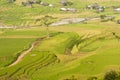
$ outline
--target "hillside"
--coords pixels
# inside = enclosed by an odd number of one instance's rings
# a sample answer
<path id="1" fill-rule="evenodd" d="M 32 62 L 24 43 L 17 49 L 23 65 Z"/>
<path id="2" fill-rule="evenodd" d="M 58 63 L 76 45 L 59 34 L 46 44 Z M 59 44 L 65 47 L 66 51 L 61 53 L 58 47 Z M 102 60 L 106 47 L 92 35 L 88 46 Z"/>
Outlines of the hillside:
<path id="1" fill-rule="evenodd" d="M 0 0 L 0 80 L 120 80 L 120 75 L 119 71 L 120 67 L 120 9 L 120 0 L 40 0 L 10 0 Z"/>

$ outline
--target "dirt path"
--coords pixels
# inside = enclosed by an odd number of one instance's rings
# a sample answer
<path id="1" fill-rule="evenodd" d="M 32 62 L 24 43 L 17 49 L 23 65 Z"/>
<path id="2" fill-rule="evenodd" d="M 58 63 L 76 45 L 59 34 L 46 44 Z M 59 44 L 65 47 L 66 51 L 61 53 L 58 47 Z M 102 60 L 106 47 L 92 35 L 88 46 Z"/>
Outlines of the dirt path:
<path id="1" fill-rule="evenodd" d="M 43 38 L 40 39 L 36 41 L 31 44 L 30 48 L 25 51 L 23 51 L 19 57 L 18 57 L 16 61 L 15 61 L 11 64 L 7 67 L 9 67 L 13 66 L 20 62 L 24 57 L 25 55 L 31 51 L 32 51 L 33 48 L 38 44 L 39 44 L 42 39 Z"/>

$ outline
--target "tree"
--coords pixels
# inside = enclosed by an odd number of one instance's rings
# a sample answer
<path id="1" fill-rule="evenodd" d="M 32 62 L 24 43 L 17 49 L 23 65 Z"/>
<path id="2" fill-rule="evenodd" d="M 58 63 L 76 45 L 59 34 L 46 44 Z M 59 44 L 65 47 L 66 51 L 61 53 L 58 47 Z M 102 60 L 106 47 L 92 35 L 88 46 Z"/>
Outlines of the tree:
<path id="1" fill-rule="evenodd" d="M 41 27 L 42 26 L 45 26 L 46 27 L 47 37 L 48 39 L 50 36 L 49 29 L 49 25 L 54 22 L 51 20 L 56 18 L 51 17 L 53 16 L 45 15 L 45 16 L 39 19 L 36 19 L 35 23 L 40 22 Z"/>
<path id="2" fill-rule="evenodd" d="M 41 3 L 41 0 L 36 0 L 36 3 L 39 4 Z"/>
<path id="3" fill-rule="evenodd" d="M 101 22 L 104 22 L 106 17 L 106 15 L 100 15 Z"/>
<path id="4" fill-rule="evenodd" d="M 109 71 L 111 72 L 107 72 L 104 77 L 104 80 L 117 80 L 118 74 L 116 71 Z"/>
<path id="5" fill-rule="evenodd" d="M 120 40 L 120 36 L 119 36 L 114 32 L 111 33 L 116 37 L 114 38 L 118 39 L 119 42 Z"/>
<path id="6" fill-rule="evenodd" d="M 26 1 L 28 2 L 22 2 L 23 7 L 24 6 L 27 6 L 31 8 L 34 6 L 32 6 L 33 2 L 30 0 Z"/>
<path id="7" fill-rule="evenodd" d="M 101 20 L 102 19 L 105 19 L 106 15 L 100 15 Z"/>
<path id="8" fill-rule="evenodd" d="M 29 3 L 32 4 L 33 4 L 33 1 L 32 0 L 28 0 Z"/>
<path id="9" fill-rule="evenodd" d="M 86 80 L 97 80 L 97 77 L 90 77 Z"/>

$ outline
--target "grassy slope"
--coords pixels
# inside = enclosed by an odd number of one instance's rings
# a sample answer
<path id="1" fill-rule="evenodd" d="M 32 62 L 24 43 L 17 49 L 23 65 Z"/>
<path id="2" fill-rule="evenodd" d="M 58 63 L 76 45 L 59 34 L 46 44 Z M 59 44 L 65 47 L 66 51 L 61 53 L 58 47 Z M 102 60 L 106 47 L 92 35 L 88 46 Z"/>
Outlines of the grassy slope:
<path id="1" fill-rule="evenodd" d="M 0 30 L 2 33 L 0 35 L 0 59 L 1 65 L 0 63 L 0 68 L 11 63 L 11 62 L 15 60 L 15 59 L 22 50 L 23 52 L 23 50 L 28 48 L 32 42 L 36 40 L 37 38 L 45 36 L 47 34 L 43 31 L 39 30 L 28 30 L 30 29 L 26 30 L 14 30 L 8 29 L 3 31 L 1 30 Z"/>
<path id="2" fill-rule="evenodd" d="M 40 47 L 38 47 L 34 50 L 36 50 L 40 51 L 38 50 L 42 51 L 40 50 L 44 51 L 45 48 L 45 50 L 55 53 L 56 54 L 60 53 L 58 54 L 64 54 L 66 49 L 66 48 L 71 49 L 72 46 L 76 43 L 77 39 L 77 36 L 79 40 L 79 38 L 77 34 L 76 35 L 71 33 L 67 33 L 63 35 L 63 34 L 57 36 L 52 38 L 52 39 L 49 40 L 49 39 L 42 42 L 39 46 Z M 72 40 L 72 38 L 74 39 L 76 40 Z"/>
<path id="3" fill-rule="evenodd" d="M 109 33 L 109 36 L 99 40 L 99 39 L 91 44 L 85 45 L 95 39 L 101 37 L 99 35 L 87 40 L 83 43 L 83 41 L 79 46 L 79 47 L 82 46 L 87 45 L 84 48 L 80 49 L 80 53 L 82 54 L 89 55 L 86 53 L 95 53 L 94 55 L 86 58 L 81 59 L 81 56 L 77 55 L 75 55 L 78 56 L 80 57 L 76 57 L 75 56 L 74 54 L 72 58 L 69 54 L 67 57 L 63 57 L 63 62 L 59 62 L 59 54 L 57 59 L 55 55 L 51 55 L 54 53 L 58 54 L 58 53 L 62 53 L 61 55 L 63 56 L 64 51 L 67 46 L 71 41 L 76 40 L 75 35 L 77 34 L 67 33 L 64 34 L 60 34 L 52 38 L 48 39 L 47 39 L 44 41 L 24 58 L 23 61 L 22 61 L 18 64 L 17 65 L 10 68 L 5 69 L 1 70 L 2 73 L 0 74 L 4 74 L 6 71 L 7 70 L 10 72 L 6 73 L 9 75 L 13 73 L 13 71 L 14 71 L 20 68 L 20 71 L 17 71 L 13 76 L 14 79 L 18 74 L 23 73 L 24 70 L 26 70 L 26 72 L 24 75 L 24 76 L 32 78 L 32 80 L 40 79 L 45 80 L 54 80 L 63 78 L 74 75 L 80 79 L 79 77 L 82 75 L 88 76 L 89 75 L 94 75 L 104 72 L 104 70 L 107 66 L 112 65 L 119 65 L 119 45 L 120 45 L 118 41 L 114 36 Z M 33 68 L 40 68 L 37 71 L 36 71 Z M 64 58 L 68 58 L 68 60 L 65 60 L 64 62 Z M 101 36 L 104 36 L 106 34 L 104 32 L 104 35 L 102 34 Z M 47 65 L 47 63 L 51 63 L 51 65 Z M 31 59 L 32 55 L 33 55 L 34 58 Z M 38 64 L 44 64 L 42 65 L 44 66 L 40 65 Z M 36 66 L 33 67 L 33 65 L 37 65 Z M 22 78 L 24 77 L 20 78 L 18 79 L 24 79 Z M 85 77 L 82 79 L 85 80 Z M 27 61 L 30 59 L 31 61 Z M 52 60 L 54 61 L 56 62 L 52 62 Z M 36 61 L 35 62 L 35 63 L 32 62 Z M 38 65 L 40 66 L 38 67 L 37 64 Z M 99 65 L 101 66 L 96 66 Z M 57 62 L 55 61 L 57 60 Z M 110 43 L 112 44 L 109 44 Z M 57 44 L 59 45 L 56 45 Z M 59 46 L 60 45 L 62 46 Z M 51 62 L 48 62 L 49 61 Z"/>
<path id="4" fill-rule="evenodd" d="M 28 54 L 21 63 L 11 68 L 6 69 L 2 71 L 1 70 L 1 74 L 5 73 L 6 71 L 7 70 L 9 71 L 8 75 L 12 73 L 19 68 L 24 66 L 20 64 L 25 64 L 28 63 L 30 64 L 26 67 L 22 69 L 24 69 L 28 68 L 26 73 L 25 76 L 28 75 L 32 78 L 32 80 L 40 79 L 43 80 L 55 80 L 73 76 L 74 74 L 78 79 L 82 80 L 81 77 L 84 73 L 83 80 L 87 79 L 86 78 L 86 76 L 95 74 L 96 75 L 104 72 L 104 69 L 110 65 L 119 65 L 119 50 L 120 52 L 119 46 L 120 46 L 119 42 L 115 39 L 110 39 L 112 40 L 107 40 L 99 41 L 99 40 L 89 45 L 88 45 L 82 49 L 80 49 L 80 53 L 84 53 L 86 54 L 84 55 L 89 55 L 85 53 L 95 53 L 93 56 L 88 56 L 90 57 L 81 60 L 81 55 L 75 62 L 73 56 L 76 56 L 74 55 L 72 56 L 73 60 L 72 61 L 71 56 L 64 57 L 62 54 L 63 63 L 56 63 L 52 65 L 50 65 L 46 67 L 45 64 L 46 63 L 50 63 L 47 61 L 52 61 L 52 58 L 56 60 L 55 56 L 53 55 L 49 55 L 49 53 L 47 52 L 43 52 L 40 55 L 39 52 L 32 52 Z M 87 4 L 94 3 L 96 2 L 109 7 L 115 5 L 115 6 L 119 5 L 118 0 L 110 1 L 112 0 L 89 0 L 85 1 L 81 0 L 76 0 L 77 2 L 72 6 L 79 9 L 79 12 L 77 13 L 72 13 L 60 12 L 58 7 L 54 9 L 51 9 L 47 7 L 36 7 L 32 9 L 27 8 L 22 6 L 15 5 L 17 7 L 12 7 L 13 5 L 9 4 L 2 4 L 0 1 L 0 5 L 1 3 L 2 7 L 0 7 L 1 16 L 0 17 L 1 21 L 2 21 L 7 24 L 15 24 L 19 25 L 19 24 L 27 21 L 29 22 L 33 22 L 35 18 L 41 17 L 42 16 L 49 12 L 50 16 L 51 14 L 55 17 L 61 18 L 76 17 L 85 17 L 98 16 L 102 14 L 112 15 L 116 15 L 118 20 L 120 18 L 119 14 L 116 14 L 112 11 L 114 10 L 109 8 L 106 10 L 110 12 L 106 12 L 99 14 L 97 14 L 93 11 L 83 10 L 83 7 L 87 6 L 85 5 Z M 76 32 L 81 35 L 81 33 L 84 34 L 97 34 L 101 33 L 101 31 L 105 29 L 107 30 L 106 32 L 110 30 L 112 32 L 116 32 L 119 33 L 119 28 L 116 27 L 120 26 L 113 22 L 103 22 L 103 23 L 95 21 L 91 21 L 93 22 L 89 22 L 86 24 L 74 24 L 66 25 L 58 27 L 54 27 L 50 28 L 51 30 L 65 32 Z M 45 41 L 37 48 L 35 49 L 40 49 L 38 50 L 45 48 L 46 51 L 48 51 L 50 48 L 55 54 L 55 52 L 60 53 L 62 53 L 65 51 L 63 50 L 62 52 L 59 50 L 64 48 L 65 46 L 67 44 L 62 43 L 60 37 L 57 41 L 54 37 L 52 41 L 51 39 L 50 42 Z M 29 31 L 23 31 L 23 34 L 22 33 L 21 31 L 18 31 L 17 35 L 28 35 L 38 36 L 39 32 L 40 31 L 31 31 L 29 34 Z M 40 66 L 40 68 L 42 63 L 44 66 L 36 71 L 34 72 L 34 69 L 30 71 L 31 68 L 34 68 L 33 66 L 31 67 L 31 65 L 36 65 L 35 68 L 37 67 Z M 56 42 L 58 44 L 60 39 L 60 45 L 64 46 L 64 47 L 60 48 L 61 46 L 55 46 L 57 45 L 52 43 Z M 16 33 L 16 30 L 15 32 L 9 33 L 9 32 L 3 35 L 12 35 Z M 35 54 L 39 54 L 39 57 L 38 55 L 31 59 L 30 55 L 37 55 Z M 54 1 L 56 0 L 48 0 L 51 2 L 55 4 L 58 4 Z M 69 58 L 68 61 L 64 61 L 65 58 Z M 15 76 L 20 73 L 23 71 L 19 71 Z M 12 15 L 15 11 L 17 15 Z M 37 62 L 32 64 L 31 64 L 32 61 L 33 61 Z M 41 61 L 43 62 L 39 65 L 37 64 L 41 62 Z M 47 44 L 50 44 L 54 47 L 52 47 Z M 31 76 L 31 72 L 32 74 L 33 72 L 35 73 Z M 36 24 L 32 23 L 29 25 L 33 24 L 34 25 Z M 81 4 L 81 5 L 78 3 L 79 1 Z M 42 47 L 45 45 L 47 47 Z M 48 56 L 51 56 L 49 59 Z M 97 47 L 97 51 L 95 51 L 96 49 Z M 21 79 L 22 80 L 24 77 L 21 78 Z M 85 43 L 81 44 L 84 45 L 84 44 Z M 27 61 L 30 60 L 32 60 L 31 61 Z M 3 1 L 5 0 L 0 0 Z M 55 48 L 59 48 L 59 49 L 58 49 Z M 12 19 L 12 23 L 11 21 Z"/>
<path id="5" fill-rule="evenodd" d="M 0 64 L 1 62 L 0 67 L 2 67 L 10 63 L 12 63 L 10 62 L 14 60 L 14 59 L 18 54 L 20 52 L 25 49 L 29 47 L 29 44 L 35 39 L 33 38 L 34 39 L 30 38 L 32 39 L 28 38 L 29 39 L 25 38 L 1 38 L 0 41 Z"/>
<path id="6" fill-rule="evenodd" d="M 11 76 L 12 78 L 8 78 L 9 80 L 13 78 L 15 78 L 18 76 L 21 77 L 19 76 L 25 75 L 30 76 L 28 77 L 32 78 L 33 73 L 36 73 L 36 70 L 41 70 L 41 68 L 45 67 L 53 63 L 55 64 L 57 59 L 58 59 L 56 55 L 54 54 L 64 54 L 66 49 L 67 48 L 71 49 L 76 42 L 79 37 L 77 34 L 73 33 L 64 33 L 60 34 L 52 38 L 44 40 L 44 41 L 39 44 L 41 45 L 39 45 L 28 54 L 25 56 L 23 60 L 16 65 L 12 67 L 2 69 L 0 74 L 2 74 L 6 73 L 6 69 L 8 71 L 7 74 L 7 76 L 13 75 Z M 4 79 L 1 77 L 5 77 L 6 76 L 1 76 L 0 80 L 1 79 Z M 57 45 L 55 44 L 61 44 L 61 46 Z M 33 79 L 35 79 L 37 78 L 33 76 Z M 59 60 L 56 62 L 59 63 Z M 31 57 L 35 57 L 33 58 L 31 59 Z M 27 60 L 29 60 L 30 58 L 30 61 Z M 49 50 L 50 48 L 50 52 Z M 12 74 L 13 72 L 14 74 Z M 62 37 L 64 38 L 61 38 Z M 70 43 L 72 44 L 69 44 Z M 47 45 L 49 46 L 46 46 Z M 32 56 L 33 55 L 35 56 Z M 15 73 L 14 72 L 15 70 Z M 21 74 L 23 75 L 20 75 Z"/>
<path id="7" fill-rule="evenodd" d="M 105 69 L 111 65 L 118 65 L 120 64 L 119 59 L 120 61 L 119 56 L 120 58 L 119 54 L 120 56 L 119 52 L 120 50 L 119 48 L 120 44 L 117 39 L 113 38 L 112 39 L 98 40 L 97 41 L 90 44 L 83 48 L 84 50 L 85 51 L 81 50 L 80 51 L 81 55 L 82 53 L 88 55 L 87 53 L 91 53 L 90 54 L 94 53 L 94 55 L 92 56 L 90 56 L 84 59 L 83 58 L 82 60 L 80 55 L 78 59 L 74 61 L 75 60 L 70 60 L 70 62 L 57 64 L 56 65 L 52 65 L 46 68 L 41 69 L 43 70 L 37 71 L 34 75 L 37 80 L 38 78 L 44 80 L 52 80 L 50 79 L 55 80 L 57 80 L 61 78 L 65 78 L 66 76 L 70 76 L 74 75 L 74 76 L 78 77 L 78 80 L 80 79 L 81 80 L 85 80 L 86 78 L 86 76 L 91 75 L 96 75 L 104 72 Z M 95 48 L 95 51 L 90 51 L 90 49 L 94 49 L 94 47 L 97 47 L 97 51 Z M 87 75 L 82 79 L 81 79 L 80 75 Z M 109 44 L 110 43 L 112 44 Z M 53 73 L 50 73 L 51 72 Z M 45 75 L 46 74 L 48 75 Z"/>

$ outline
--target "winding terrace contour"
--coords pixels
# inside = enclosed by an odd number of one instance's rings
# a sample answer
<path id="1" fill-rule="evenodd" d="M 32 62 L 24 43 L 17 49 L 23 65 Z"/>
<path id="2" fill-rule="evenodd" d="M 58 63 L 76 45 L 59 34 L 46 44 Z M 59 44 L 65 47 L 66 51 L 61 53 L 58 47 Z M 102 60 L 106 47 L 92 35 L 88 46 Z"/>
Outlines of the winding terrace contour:
<path id="1" fill-rule="evenodd" d="M 13 66 L 20 62 L 24 57 L 25 55 L 31 51 L 32 51 L 32 50 L 36 45 L 40 43 L 40 41 L 44 38 L 39 38 L 41 39 L 37 40 L 31 44 L 30 48 L 25 51 L 23 51 L 19 57 L 18 56 L 17 60 L 12 63 L 7 67 L 9 67 Z"/>

